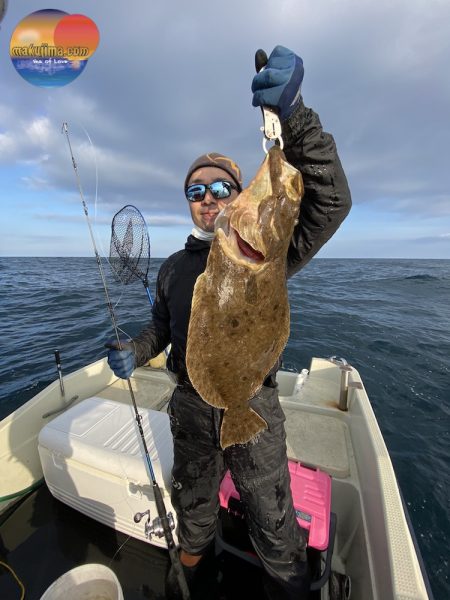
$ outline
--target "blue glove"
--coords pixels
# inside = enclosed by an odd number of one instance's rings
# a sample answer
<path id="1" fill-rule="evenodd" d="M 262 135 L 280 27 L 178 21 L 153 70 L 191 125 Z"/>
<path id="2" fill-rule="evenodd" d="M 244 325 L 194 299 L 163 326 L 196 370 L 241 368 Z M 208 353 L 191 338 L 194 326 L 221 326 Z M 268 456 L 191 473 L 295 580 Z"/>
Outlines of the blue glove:
<path id="1" fill-rule="evenodd" d="M 253 106 L 267 106 L 277 109 L 281 120 L 288 118 L 294 110 L 300 98 L 301 85 L 304 74 L 303 62 L 301 58 L 285 47 L 277 45 L 270 55 L 265 68 L 257 73 L 253 80 L 252 85 L 253 98 L 252 102 Z M 260 65 L 262 51 L 257 51 L 256 62 Z"/>
<path id="2" fill-rule="evenodd" d="M 123 379 L 128 379 L 131 375 L 135 367 L 135 358 L 132 344 L 128 342 L 132 340 L 121 340 L 121 344 L 122 350 L 118 350 L 118 345 L 116 340 L 106 342 L 105 347 L 109 349 L 107 357 L 107 361 L 109 366 L 116 376 Z"/>

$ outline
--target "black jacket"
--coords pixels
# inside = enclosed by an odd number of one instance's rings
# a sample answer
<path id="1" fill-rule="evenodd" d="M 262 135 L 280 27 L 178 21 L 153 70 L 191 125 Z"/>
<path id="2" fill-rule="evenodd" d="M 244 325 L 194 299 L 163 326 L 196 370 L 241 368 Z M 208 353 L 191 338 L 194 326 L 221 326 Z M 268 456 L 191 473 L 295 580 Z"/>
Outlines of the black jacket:
<path id="1" fill-rule="evenodd" d="M 289 278 L 306 264 L 335 232 L 350 210 L 351 198 L 346 179 L 331 135 L 323 131 L 318 115 L 302 103 L 283 125 L 284 152 L 288 161 L 302 173 L 305 190 L 301 205 L 301 217 L 294 230 L 287 257 L 287 274 Z M 153 317 L 149 325 L 134 339 L 136 355 L 136 365 L 140 366 L 160 353 L 171 342 L 171 350 L 167 365 L 170 371 L 175 373 L 179 383 L 189 385 L 185 362 L 187 336 L 193 290 L 197 277 L 205 270 L 210 246 L 209 242 L 199 240 L 190 235 L 184 249 L 170 256 L 162 265 L 158 275 L 156 295 L 152 311 Z"/>

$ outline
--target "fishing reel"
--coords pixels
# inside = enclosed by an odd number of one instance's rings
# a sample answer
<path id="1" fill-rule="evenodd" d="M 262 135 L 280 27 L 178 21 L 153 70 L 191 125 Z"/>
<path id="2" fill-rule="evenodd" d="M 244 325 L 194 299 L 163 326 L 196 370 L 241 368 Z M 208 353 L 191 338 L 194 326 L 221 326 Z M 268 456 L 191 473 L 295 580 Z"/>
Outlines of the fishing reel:
<path id="1" fill-rule="evenodd" d="M 151 521 L 150 511 L 149 509 L 146 511 L 141 513 L 139 512 L 134 515 L 134 522 L 139 523 L 146 514 L 147 516 L 147 520 L 145 524 L 145 536 L 151 540 L 153 534 L 154 535 L 159 538 L 164 537 L 164 528 L 162 520 L 159 516 Z M 167 515 L 168 524 L 170 529 L 173 530 L 175 527 L 175 521 L 172 513 L 170 511 Z"/>

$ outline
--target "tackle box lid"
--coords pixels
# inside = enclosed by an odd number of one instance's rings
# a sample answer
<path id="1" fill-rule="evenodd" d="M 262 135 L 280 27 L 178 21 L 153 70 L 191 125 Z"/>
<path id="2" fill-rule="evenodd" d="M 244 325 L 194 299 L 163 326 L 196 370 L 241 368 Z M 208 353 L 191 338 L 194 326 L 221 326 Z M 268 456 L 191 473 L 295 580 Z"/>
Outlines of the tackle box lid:
<path id="1" fill-rule="evenodd" d="M 288 464 L 291 477 L 291 488 L 296 516 L 301 527 L 309 532 L 308 545 L 319 550 L 324 550 L 328 547 L 330 522 L 331 498 L 331 477 L 326 473 L 317 469 L 290 460 Z M 223 508 L 228 509 L 230 498 L 239 499 L 239 495 L 232 480 L 230 472 L 228 470 L 221 484 L 219 493 L 220 503 Z"/>

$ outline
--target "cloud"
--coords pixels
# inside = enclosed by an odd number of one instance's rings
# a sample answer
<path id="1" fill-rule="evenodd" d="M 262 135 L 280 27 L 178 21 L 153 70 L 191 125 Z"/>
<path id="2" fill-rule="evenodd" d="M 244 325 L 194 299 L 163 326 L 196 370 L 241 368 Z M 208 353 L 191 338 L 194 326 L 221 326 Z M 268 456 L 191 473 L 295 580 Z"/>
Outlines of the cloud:
<path id="1" fill-rule="evenodd" d="M 5 110 L 0 106 L 0 128 L 5 129 L 5 133 L 0 133 L 0 163 L 7 164 L 15 164 L 19 163 L 31 165 L 40 164 L 49 159 L 49 152 L 53 146 L 55 138 L 53 129 L 49 118 L 41 115 L 25 120 L 18 115 L 14 115 L 9 108 Z"/>
<path id="2" fill-rule="evenodd" d="M 192 222 L 191 218 L 173 215 L 155 215 L 147 219 L 148 226 L 161 227 L 170 227 L 178 225 L 182 225 L 191 226 Z"/>
<path id="3" fill-rule="evenodd" d="M 152 215 L 152 216 L 143 217 L 149 228 L 154 227 L 171 227 L 180 225 L 187 226 L 192 225 L 192 221 L 189 217 L 185 217 L 176 215 Z M 86 223 L 86 217 L 82 214 L 77 215 L 71 214 L 45 213 L 37 213 L 33 215 L 33 219 L 49 222 L 55 222 L 61 224 L 71 224 Z M 108 216 L 100 216 L 96 215 L 95 217 L 90 217 L 93 223 L 98 226 L 103 225 L 111 226 L 111 218 Z"/>
<path id="4" fill-rule="evenodd" d="M 0 158 L 3 156 L 7 156 L 13 154 L 15 146 L 14 139 L 12 133 L 8 132 L 9 133 L 0 133 Z"/>
<path id="5" fill-rule="evenodd" d="M 46 190 L 51 188 L 48 181 L 44 179 L 38 177 L 30 176 L 22 176 L 21 180 L 26 188 L 30 190 Z"/>
<path id="6" fill-rule="evenodd" d="M 445 233 L 441 234 L 437 234 L 433 236 L 430 236 L 420 237 L 413 240 L 415 242 L 427 244 L 433 244 L 440 243 L 438 244 L 446 243 L 450 243 L 450 233 Z"/>
<path id="7" fill-rule="evenodd" d="M 14 193 L 48 194 L 58 206 L 47 206 L 47 214 L 72 213 L 79 196 L 67 144 L 60 125 L 67 120 L 83 191 L 90 207 L 96 203 L 106 219 L 126 203 L 136 204 L 160 228 L 190 222 L 182 187 L 186 170 L 195 157 L 207 151 L 220 151 L 233 157 L 242 168 L 247 184 L 262 160 L 260 111 L 250 106 L 254 51 L 261 46 L 268 50 L 280 42 L 301 54 L 305 63 L 304 102 L 318 111 L 325 129 L 334 135 L 350 185 L 355 205 L 368 205 L 388 216 L 397 213 L 407 219 L 446 217 L 450 211 L 448 155 L 450 90 L 447 59 L 450 49 L 450 3 L 443 0 L 379 0 L 342 0 L 338 2 L 294 0 L 206 3 L 202 0 L 172 0 L 171 5 L 135 0 L 132 12 L 119 3 L 82 2 L 77 9 L 91 17 L 100 29 L 100 45 L 81 76 L 69 86 L 53 90 L 37 88 L 22 80 L 9 63 L 7 35 L 0 36 L 0 170 L 10 177 L 11 166 L 19 170 Z M 11 2 L 2 33 L 32 10 Z M 67 9 L 63 2 L 56 1 L 56 8 Z"/>

